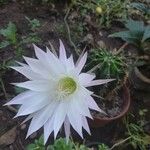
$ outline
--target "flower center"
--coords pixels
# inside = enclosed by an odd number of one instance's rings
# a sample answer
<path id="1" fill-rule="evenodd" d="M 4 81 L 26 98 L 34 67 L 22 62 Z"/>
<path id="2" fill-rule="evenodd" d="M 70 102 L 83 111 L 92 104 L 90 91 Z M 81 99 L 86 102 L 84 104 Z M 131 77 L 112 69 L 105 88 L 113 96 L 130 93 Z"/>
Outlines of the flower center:
<path id="1" fill-rule="evenodd" d="M 77 86 L 76 82 L 71 78 L 69 77 L 65 77 L 61 79 L 60 79 L 58 83 L 58 89 L 60 93 L 60 95 L 64 96 L 62 97 L 67 96 L 71 94 L 74 93 L 77 87 Z"/>

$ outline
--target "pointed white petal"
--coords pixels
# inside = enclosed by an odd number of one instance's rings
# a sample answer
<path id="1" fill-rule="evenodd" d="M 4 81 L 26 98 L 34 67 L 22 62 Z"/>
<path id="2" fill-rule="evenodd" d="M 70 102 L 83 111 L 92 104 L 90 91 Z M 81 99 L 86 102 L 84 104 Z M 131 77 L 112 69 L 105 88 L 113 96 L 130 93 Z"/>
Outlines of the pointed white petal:
<path id="1" fill-rule="evenodd" d="M 29 65 L 16 61 L 15 60 L 16 63 L 23 67 L 27 67 Z"/>
<path id="2" fill-rule="evenodd" d="M 52 101 L 50 97 L 49 98 L 48 94 L 38 94 L 35 96 L 27 99 L 25 103 L 23 103 L 23 104 L 20 108 L 16 116 L 16 117 L 19 116 L 27 115 L 35 112 L 38 111 L 47 105 L 50 104 L 51 100 Z"/>
<path id="3" fill-rule="evenodd" d="M 87 51 L 83 56 L 79 62 L 76 66 L 77 73 L 79 74 L 83 68 L 86 62 L 87 58 Z"/>
<path id="4" fill-rule="evenodd" d="M 67 116 L 65 119 L 64 126 L 66 138 L 67 143 L 68 143 L 70 134 L 70 124 Z"/>
<path id="5" fill-rule="evenodd" d="M 50 69 L 51 69 L 51 73 L 55 74 L 54 75 L 54 78 L 57 74 L 61 74 L 66 72 L 65 66 L 53 53 L 48 50 L 47 51 L 47 61 L 48 63 L 47 64 Z"/>
<path id="6" fill-rule="evenodd" d="M 38 91 L 41 92 L 46 91 L 50 91 L 51 90 L 53 85 L 54 85 L 53 81 L 50 82 L 49 80 L 35 80 L 33 81 L 29 81 L 18 83 L 12 83 L 13 85 L 24 88 L 34 91 Z"/>
<path id="7" fill-rule="evenodd" d="M 48 48 L 46 49 L 53 52 L 52 53 L 58 58 L 57 53 L 51 42 L 49 40 L 49 43 L 51 50 Z"/>
<path id="8" fill-rule="evenodd" d="M 60 44 L 59 51 L 59 58 L 62 62 L 66 62 L 67 57 L 66 54 L 65 48 L 61 40 L 59 40 Z"/>
<path id="9" fill-rule="evenodd" d="M 51 75 L 46 66 L 42 65 L 44 64 L 39 61 L 39 60 L 27 57 L 24 57 L 24 58 L 27 63 L 31 68 L 33 71 L 41 75 L 43 78 L 48 79 L 52 76 Z"/>
<path id="10" fill-rule="evenodd" d="M 85 53 L 86 48 L 84 48 L 78 59 L 76 63 L 76 67 Z"/>
<path id="11" fill-rule="evenodd" d="M 84 117 L 82 116 L 83 127 L 88 133 L 89 134 L 91 135 L 90 128 L 89 130 L 89 125 L 88 125 L 86 117 Z"/>
<path id="12" fill-rule="evenodd" d="M 35 52 L 37 57 L 49 73 L 50 75 L 54 77 L 59 73 L 59 69 L 58 69 L 59 67 L 62 68 L 62 66 L 59 66 L 62 64 L 58 61 L 60 60 L 51 52 L 50 51 L 48 48 L 49 47 L 46 47 L 47 53 L 46 53 L 39 48 L 35 46 Z"/>
<path id="13" fill-rule="evenodd" d="M 94 80 L 84 86 L 87 87 L 94 86 L 103 84 L 116 80 L 114 79 L 101 79 L 97 80 Z"/>
<path id="14" fill-rule="evenodd" d="M 29 127 L 27 135 L 27 137 L 29 136 L 34 132 L 41 128 L 47 121 L 52 115 L 54 111 L 54 110 L 56 107 L 56 102 L 52 102 L 52 103 L 45 107 L 39 111 L 34 114 L 36 115 L 34 115 Z"/>
<path id="15" fill-rule="evenodd" d="M 73 56 L 72 55 L 67 59 L 66 63 L 68 72 L 69 70 L 73 70 L 75 68 L 74 59 L 73 61 Z"/>
<path id="16" fill-rule="evenodd" d="M 95 77 L 95 75 L 85 73 L 81 73 L 79 76 L 79 81 L 83 86 L 89 84 Z"/>
<path id="17" fill-rule="evenodd" d="M 66 116 L 68 109 L 68 105 L 66 101 L 61 101 L 58 107 L 55 112 L 54 117 L 55 115 L 54 124 L 54 137 L 56 138 L 57 135 L 59 130 L 60 130 L 61 127 L 66 117 Z"/>
<path id="18" fill-rule="evenodd" d="M 92 117 L 89 110 L 87 106 L 84 102 L 85 97 L 81 96 L 83 95 L 77 95 L 79 96 L 75 96 L 71 101 L 70 99 L 71 103 L 70 104 L 73 108 L 74 106 L 74 111 L 78 111 L 79 114 L 85 116 L 90 117 L 88 118 L 92 118 Z"/>
<path id="19" fill-rule="evenodd" d="M 82 117 L 79 113 L 75 111 L 73 106 L 71 105 L 68 112 L 67 117 L 68 115 L 68 119 L 70 123 L 74 129 L 81 137 L 82 138 L 83 138 L 82 129 Z"/>
<path id="20" fill-rule="evenodd" d="M 91 96 L 88 96 L 86 100 L 87 104 L 89 108 L 100 112 L 102 111 L 98 106 L 94 100 Z"/>
<path id="21" fill-rule="evenodd" d="M 50 135 L 54 129 L 54 115 L 45 123 L 44 128 L 44 143 L 45 145 Z"/>
<path id="22" fill-rule="evenodd" d="M 30 91 L 26 91 L 22 93 L 13 98 L 13 99 L 5 104 L 5 105 L 9 105 L 22 104 L 28 100 L 29 99 L 35 96 L 36 96 L 37 92 Z"/>
<path id="23" fill-rule="evenodd" d="M 46 53 L 34 44 L 33 44 L 35 52 L 37 58 L 42 61 L 45 60 L 46 54 Z"/>
<path id="24" fill-rule="evenodd" d="M 35 113 L 34 113 L 30 115 L 20 124 L 24 124 L 25 123 L 32 118 L 33 118 L 33 117 Z"/>
<path id="25" fill-rule="evenodd" d="M 24 66 L 26 67 L 10 67 L 13 69 L 22 74 L 26 77 L 31 80 L 42 79 L 43 79 L 41 75 L 32 71 L 32 69 L 28 66 Z"/>

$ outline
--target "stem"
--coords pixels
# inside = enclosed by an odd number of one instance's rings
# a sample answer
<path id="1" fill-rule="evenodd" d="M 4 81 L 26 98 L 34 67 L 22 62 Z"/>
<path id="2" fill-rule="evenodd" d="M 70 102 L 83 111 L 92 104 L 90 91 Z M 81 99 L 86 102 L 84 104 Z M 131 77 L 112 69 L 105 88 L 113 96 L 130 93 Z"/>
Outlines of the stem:
<path id="1" fill-rule="evenodd" d="M 9 99 L 5 88 L 4 82 L 3 82 L 2 78 L 0 78 L 0 82 L 4 95 L 4 96 L 7 101 Z M 8 109 L 13 112 L 16 113 L 17 111 L 14 107 L 10 106 L 7 106 Z"/>
<path id="2" fill-rule="evenodd" d="M 117 55 L 121 53 L 128 44 L 127 42 L 121 46 L 114 54 Z"/>
<path id="3" fill-rule="evenodd" d="M 0 83 L 5 97 L 5 99 L 8 99 L 7 93 L 5 87 L 4 83 L 1 77 L 0 79 Z"/>
<path id="4" fill-rule="evenodd" d="M 130 139 L 131 139 L 131 136 L 129 136 L 129 137 L 113 145 L 110 149 L 111 150 L 112 150 L 116 147 L 124 143 Z"/>
<path id="5" fill-rule="evenodd" d="M 67 18 L 71 9 L 72 5 L 68 8 L 68 9 L 66 14 L 64 18 L 64 21 L 67 29 L 69 41 L 72 46 L 73 46 L 75 51 L 78 56 L 79 54 L 79 53 L 74 43 L 71 38 L 70 30 L 69 26 L 67 22 Z"/>
<path id="6" fill-rule="evenodd" d="M 100 96 L 93 93 L 92 96 L 93 96 L 100 99 L 104 99 L 104 98 Z"/>

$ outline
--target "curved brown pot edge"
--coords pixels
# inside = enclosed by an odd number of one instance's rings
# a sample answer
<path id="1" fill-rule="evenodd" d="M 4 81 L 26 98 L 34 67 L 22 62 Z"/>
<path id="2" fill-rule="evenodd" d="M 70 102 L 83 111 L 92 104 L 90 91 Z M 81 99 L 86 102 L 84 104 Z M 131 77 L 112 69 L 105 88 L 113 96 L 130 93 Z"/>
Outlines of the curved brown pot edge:
<path id="1" fill-rule="evenodd" d="M 120 114 L 116 116 L 111 118 L 107 118 L 93 117 L 93 120 L 90 120 L 89 123 L 91 127 L 101 127 L 113 121 L 121 118 L 128 112 L 130 105 L 130 95 L 129 88 L 125 85 L 121 88 L 123 88 L 123 93 L 122 91 L 123 97 L 122 95 L 123 99 L 123 106 L 124 106 Z"/>

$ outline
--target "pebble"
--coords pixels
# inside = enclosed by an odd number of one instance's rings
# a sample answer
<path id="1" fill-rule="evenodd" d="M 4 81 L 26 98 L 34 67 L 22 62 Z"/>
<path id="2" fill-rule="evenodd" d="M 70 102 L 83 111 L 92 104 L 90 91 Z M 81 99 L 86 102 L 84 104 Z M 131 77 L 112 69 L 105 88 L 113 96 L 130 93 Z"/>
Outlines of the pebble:
<path id="1" fill-rule="evenodd" d="M 26 128 L 26 124 L 22 124 L 20 129 L 23 130 Z"/>
<path id="2" fill-rule="evenodd" d="M 2 116 L 2 120 L 5 121 L 7 120 L 7 118 Z"/>
<path id="3" fill-rule="evenodd" d="M 34 133 L 30 135 L 30 139 L 34 139 L 37 135 L 37 132 L 34 132 Z"/>

